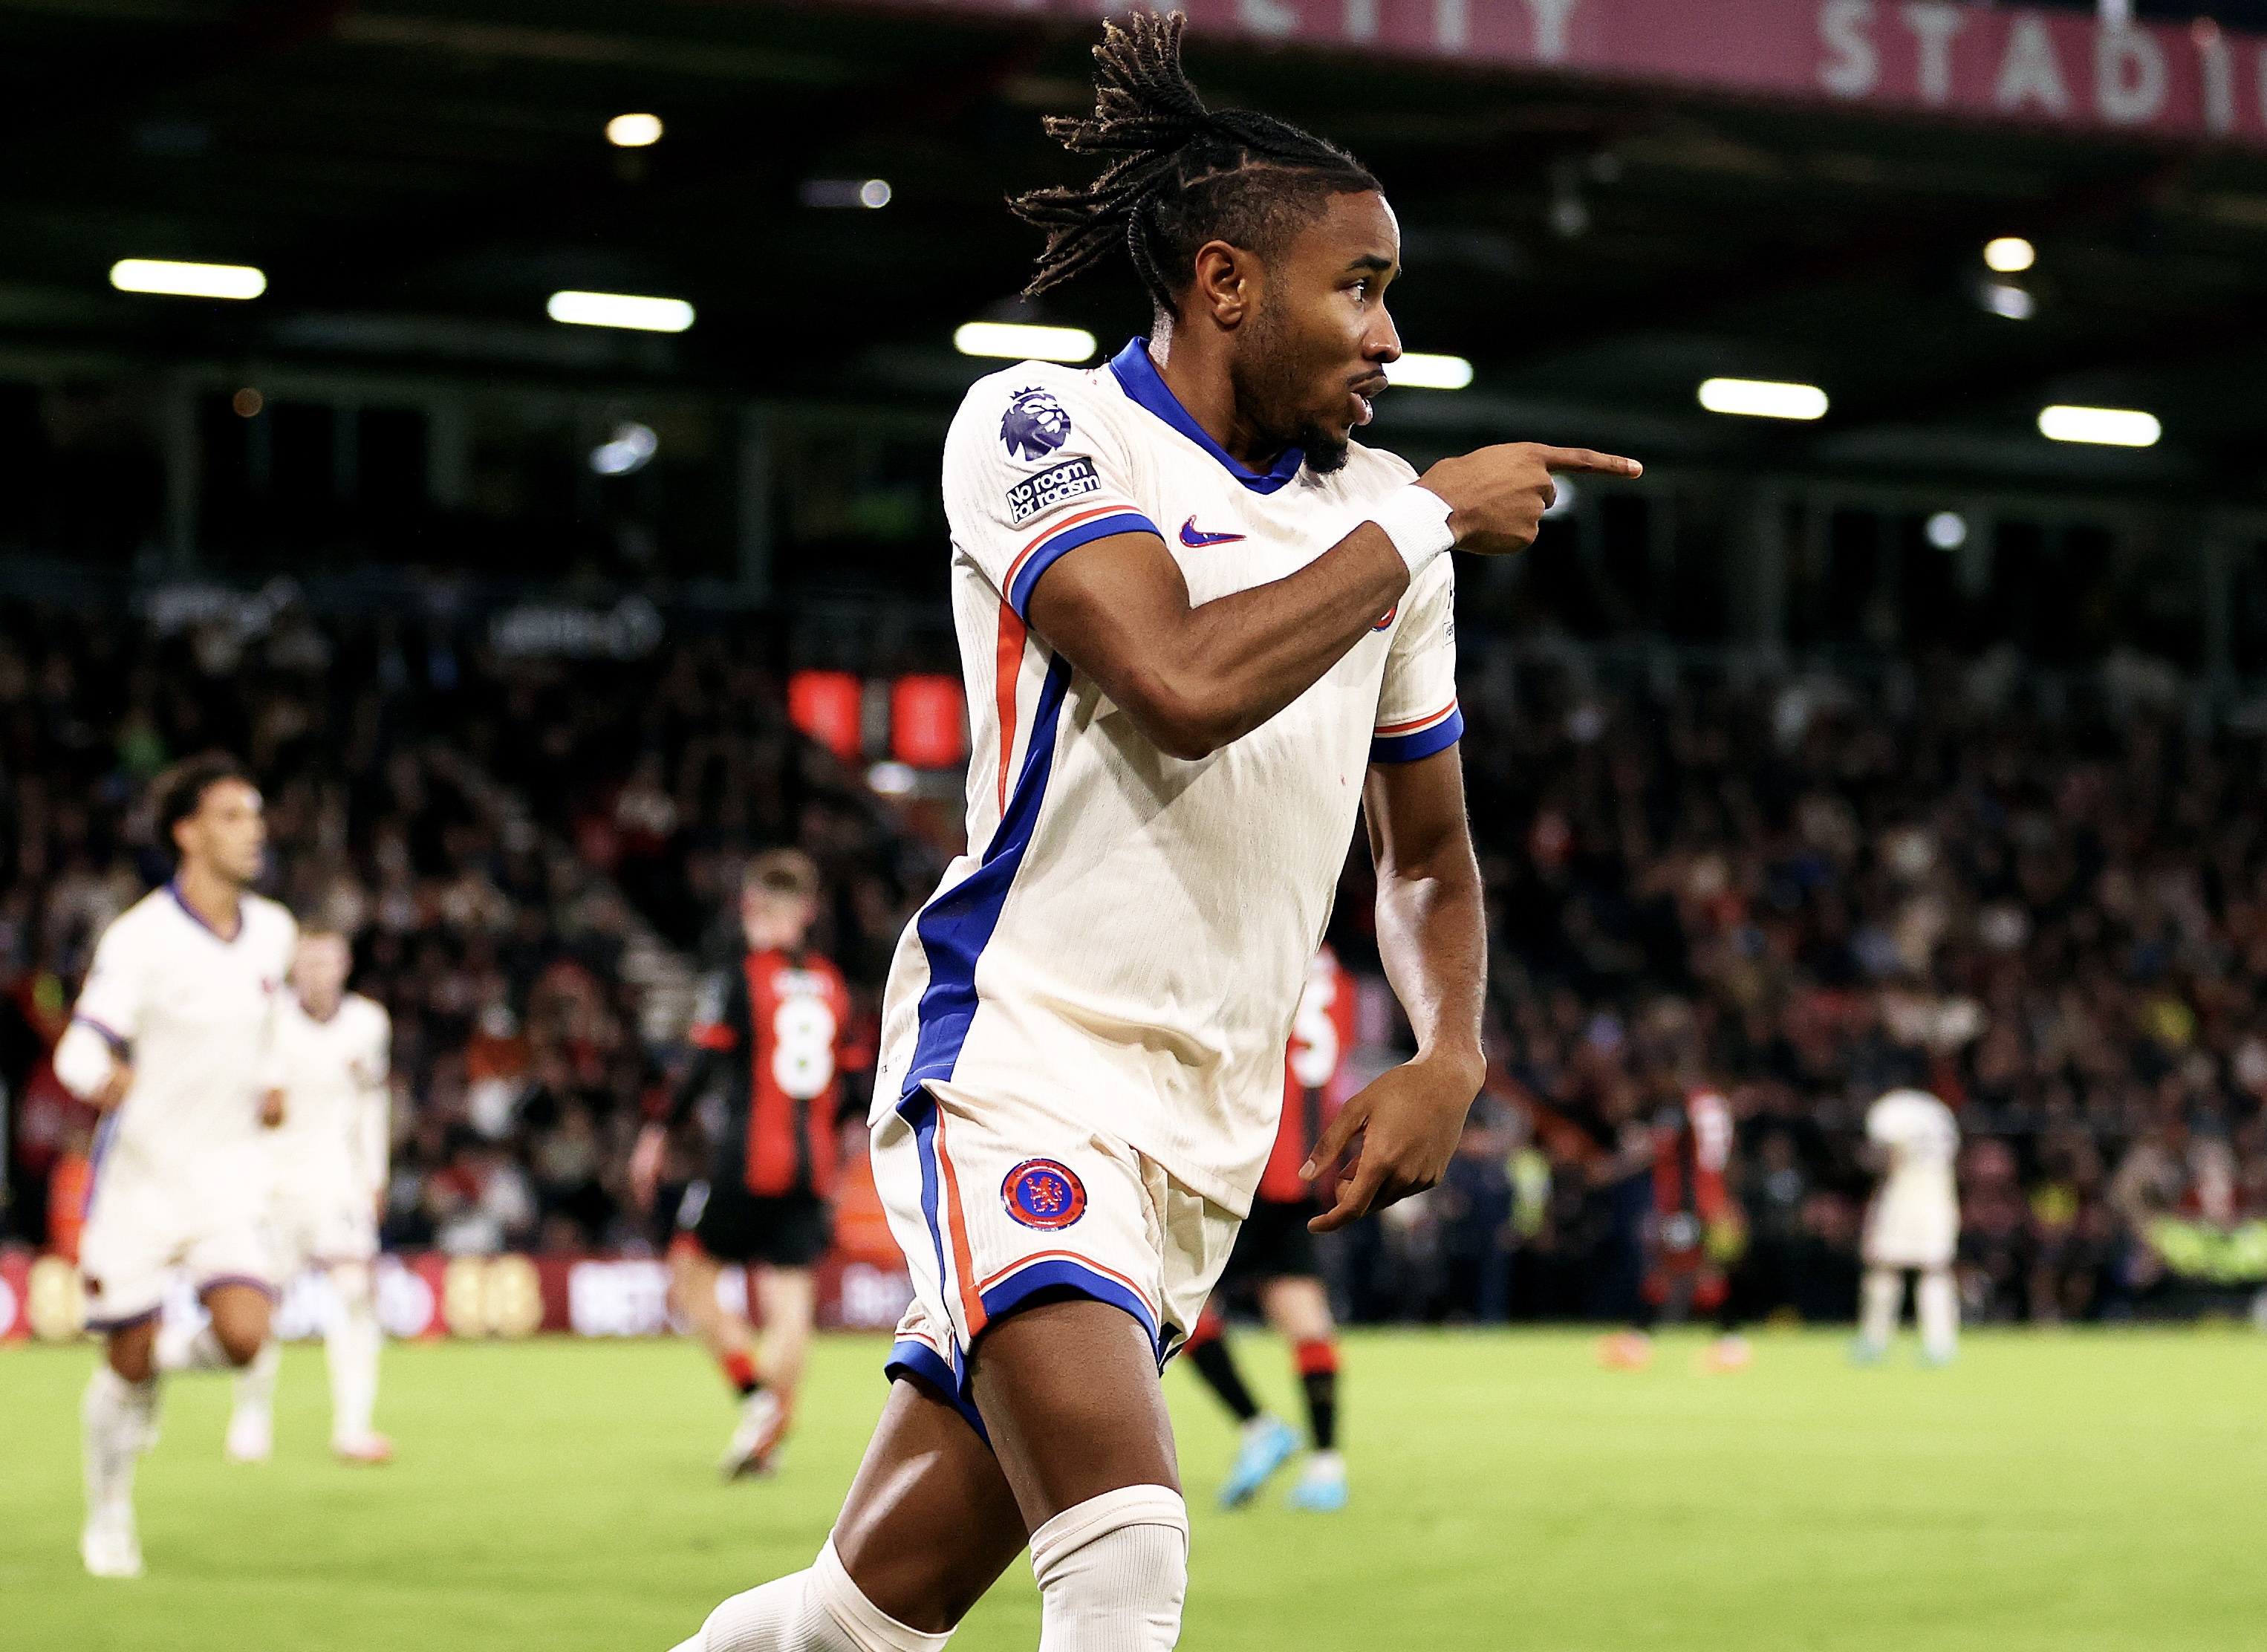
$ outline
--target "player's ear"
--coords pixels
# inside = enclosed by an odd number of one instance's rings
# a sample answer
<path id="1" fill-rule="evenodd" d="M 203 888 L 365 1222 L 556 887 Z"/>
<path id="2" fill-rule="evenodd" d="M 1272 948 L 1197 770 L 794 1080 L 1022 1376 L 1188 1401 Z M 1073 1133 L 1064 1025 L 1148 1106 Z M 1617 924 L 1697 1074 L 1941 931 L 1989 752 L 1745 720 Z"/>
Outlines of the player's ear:
<path id="1" fill-rule="evenodd" d="M 1195 276 L 1187 302 L 1204 311 L 1223 329 L 1233 330 L 1245 319 L 1256 297 L 1257 261 L 1251 255 L 1222 240 L 1212 240 L 1199 249 L 1194 260 Z"/>

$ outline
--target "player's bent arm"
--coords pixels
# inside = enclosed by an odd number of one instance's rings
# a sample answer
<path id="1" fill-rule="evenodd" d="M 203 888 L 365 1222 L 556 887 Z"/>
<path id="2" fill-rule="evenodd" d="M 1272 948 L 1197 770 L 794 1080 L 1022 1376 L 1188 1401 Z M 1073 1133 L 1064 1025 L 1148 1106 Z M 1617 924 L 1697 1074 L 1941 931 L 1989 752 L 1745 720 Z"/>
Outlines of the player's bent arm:
<path id="1" fill-rule="evenodd" d="M 53 1065 L 58 1080 L 74 1097 L 104 1112 L 121 1102 L 132 1079 L 131 1070 L 102 1032 L 84 1021 L 74 1021 L 67 1029 L 54 1052 Z"/>
<path id="2" fill-rule="evenodd" d="M 1360 642 L 1409 586 L 1408 569 L 1383 529 L 1367 521 L 1321 557 L 1288 577 L 1193 606 L 1181 570 L 1159 537 L 1142 532 L 1093 540 L 1062 555 L 1041 575 L 1028 605 L 1032 628 L 1075 667 L 1095 680 L 1148 739 L 1170 756 L 1200 760 L 1265 723 L 1305 692 Z"/>
<path id="3" fill-rule="evenodd" d="M 1455 1153 L 1470 1106 L 1486 1075 L 1480 1033 L 1485 969 L 1485 929 L 1482 885 L 1469 833 L 1458 747 L 1453 745 L 1412 763 L 1372 765 L 1365 789 L 1365 811 L 1377 874 L 1376 926 L 1381 958 L 1419 1040 L 1416 1058 L 1366 1087 L 1343 1108 L 1301 1173 L 1311 1179 L 1335 1161 L 1360 1133 L 1361 1149 L 1333 1208 L 1310 1225 L 1324 1232 L 1439 1183 Z"/>
<path id="4" fill-rule="evenodd" d="M 1409 588 L 1412 564 L 1384 526 L 1365 520 L 1309 565 L 1291 576 L 1199 606 L 1192 605 L 1185 578 L 1162 540 L 1147 532 L 1099 538 L 1066 552 L 1040 574 L 1027 604 L 1029 621 L 1053 648 L 1095 681 L 1158 748 L 1175 757 L 1200 760 L 1261 725 L 1305 692 L 1366 635 Z M 1491 447 L 1436 464 L 1421 480 L 1422 489 L 1448 507 L 1447 528 L 1459 547 L 1487 554 L 1516 552 L 1531 543 L 1555 495 L 1552 471 L 1580 471 L 1633 477 L 1643 472 L 1636 461 L 1588 452 L 1517 444 Z"/>

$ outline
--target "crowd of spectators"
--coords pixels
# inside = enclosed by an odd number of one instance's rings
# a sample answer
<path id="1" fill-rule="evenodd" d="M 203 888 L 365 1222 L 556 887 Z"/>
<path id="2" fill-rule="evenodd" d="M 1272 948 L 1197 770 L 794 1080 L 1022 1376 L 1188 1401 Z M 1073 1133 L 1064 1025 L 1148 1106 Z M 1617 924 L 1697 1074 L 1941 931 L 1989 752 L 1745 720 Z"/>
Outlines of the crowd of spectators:
<path id="1" fill-rule="evenodd" d="M 1974 1318 L 2060 1319 L 2148 1311 L 2182 1292 L 2151 1226 L 2169 1215 L 2224 1233 L 2267 1216 L 2267 854 L 2259 736 L 2099 689 L 2109 675 L 2034 682 L 2004 659 L 1745 680 L 1691 662 L 1618 675 L 1603 658 L 1469 638 L 1464 760 L 1489 897 L 1491 1080 L 1448 1183 L 1359 1230 L 1331 1254 L 1334 1286 L 1357 1318 L 1620 1318 L 1636 1306 L 1654 1115 L 1696 1081 L 1722 1087 L 1741 1122 L 1733 1178 L 1750 1236 L 1735 1287 L 1746 1312 L 1834 1319 L 1852 1311 L 1863 1197 L 1862 1108 L 1889 1084 L 1925 1083 L 1962 1115 L 1963 1284 Z M 623 1179 L 629 1141 L 680 1060 L 688 974 L 730 952 L 730 893 L 749 851 L 792 841 L 818 860 L 830 893 L 815 943 L 839 960 L 869 1018 L 898 931 L 959 845 L 957 803 L 931 786 L 888 795 L 788 725 L 780 635 L 751 616 L 681 616 L 642 658 L 500 654 L 486 634 L 373 615 L 341 619 L 286 603 L 187 620 L 0 608 L 0 1071 L 11 1095 L 8 1235 L 45 1244 L 70 1217 L 48 1189 L 90 1127 L 40 1063 L 103 924 L 166 872 L 139 811 L 142 783 L 172 757 L 217 745 L 248 760 L 268 795 L 276 895 L 356 935 L 357 985 L 395 1021 L 395 1166 L 385 1234 L 398 1247 L 642 1250 L 660 1239 Z M 1350 858 L 1332 937 L 1350 966 L 1376 974 L 1365 854 Z M 1390 1058 L 1390 1010 L 1363 1060 Z"/>

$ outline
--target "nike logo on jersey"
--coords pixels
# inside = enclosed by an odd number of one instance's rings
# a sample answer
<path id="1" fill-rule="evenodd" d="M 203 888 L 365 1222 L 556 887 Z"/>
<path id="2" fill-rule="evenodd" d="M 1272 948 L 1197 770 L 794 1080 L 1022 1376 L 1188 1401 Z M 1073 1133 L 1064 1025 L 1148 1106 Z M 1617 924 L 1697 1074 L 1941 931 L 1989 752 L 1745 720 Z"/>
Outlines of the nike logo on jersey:
<path id="1" fill-rule="evenodd" d="M 1184 545 L 1192 548 L 1199 548 L 1242 540 L 1247 536 L 1235 532 L 1214 532 L 1198 529 L 1193 515 L 1184 523 L 1179 531 L 1179 539 Z"/>

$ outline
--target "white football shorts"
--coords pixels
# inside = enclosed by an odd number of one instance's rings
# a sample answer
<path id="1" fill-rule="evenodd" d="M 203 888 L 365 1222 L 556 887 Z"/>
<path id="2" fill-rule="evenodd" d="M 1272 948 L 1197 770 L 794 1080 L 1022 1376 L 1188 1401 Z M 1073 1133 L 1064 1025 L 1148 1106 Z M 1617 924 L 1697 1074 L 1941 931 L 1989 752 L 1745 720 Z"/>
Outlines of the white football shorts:
<path id="1" fill-rule="evenodd" d="M 89 1328 L 104 1333 L 152 1318 L 158 1312 L 174 1270 L 185 1271 L 198 1292 L 225 1283 L 248 1284 L 274 1298 L 277 1274 L 258 1204 L 241 1177 L 207 1176 L 160 1178 L 121 1164 L 99 1167 L 81 1238 L 79 1259 Z"/>
<path id="2" fill-rule="evenodd" d="M 1956 1253 L 1959 1214 L 1954 1202 L 1940 1196 L 1901 1196 L 1893 1190 L 1878 1194 L 1867 1214 L 1861 1247 L 1863 1259 L 1870 1266 L 1885 1268 L 1930 1269 L 1948 1267 Z"/>
<path id="3" fill-rule="evenodd" d="M 917 1375 L 950 1398 L 981 1435 L 985 1428 L 970 1395 L 969 1353 L 987 1326 L 1041 1290 L 1067 1289 L 1124 1309 L 1148 1333 L 1160 1364 L 1185 1340 L 1226 1263 L 1241 1219 L 1174 1179 L 1161 1164 L 1123 1142 L 1048 1109 L 973 1097 L 956 1085 L 931 1083 L 874 1126 L 872 1164 L 892 1232 L 906 1259 L 915 1292 L 887 1362 L 890 1376 Z"/>
<path id="4" fill-rule="evenodd" d="M 379 1248 L 373 1199 L 343 1186 L 317 1186 L 286 1183 L 275 1192 L 269 1215 L 271 1241 L 282 1277 L 291 1278 L 312 1266 L 372 1259 Z"/>

